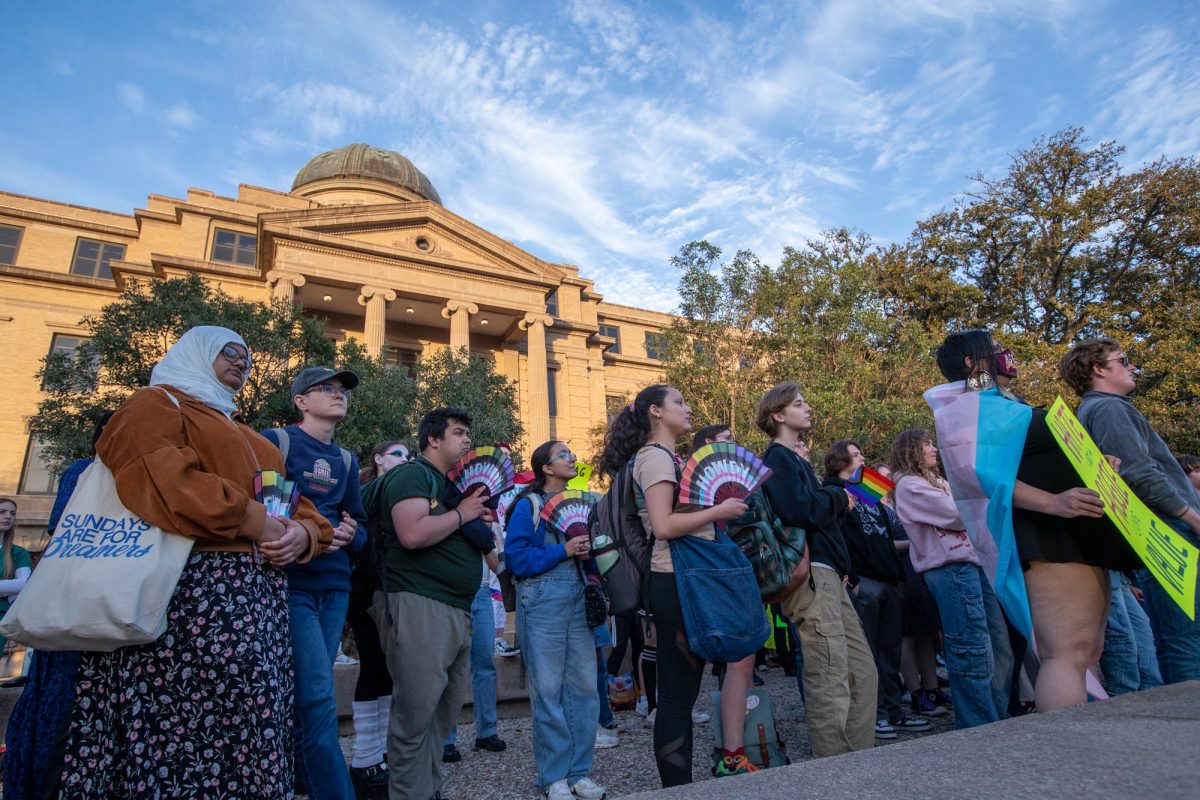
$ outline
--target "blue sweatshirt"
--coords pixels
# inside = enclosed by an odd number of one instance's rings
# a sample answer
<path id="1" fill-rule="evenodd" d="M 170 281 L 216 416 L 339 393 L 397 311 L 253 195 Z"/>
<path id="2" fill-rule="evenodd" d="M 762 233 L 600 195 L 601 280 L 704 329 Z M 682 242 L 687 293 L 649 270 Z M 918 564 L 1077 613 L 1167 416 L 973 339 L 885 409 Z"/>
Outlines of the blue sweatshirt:
<path id="1" fill-rule="evenodd" d="M 505 557 L 507 566 L 517 580 L 531 578 L 548 571 L 567 558 L 565 546 L 560 543 L 549 545 L 545 543 L 546 537 L 545 522 L 539 519 L 534 526 L 531 501 L 527 495 L 517 500 L 508 515 L 505 537 Z"/>
<path id="2" fill-rule="evenodd" d="M 335 528 L 340 524 L 343 510 L 360 523 L 355 536 L 349 545 L 331 553 L 325 553 L 305 564 L 290 564 L 285 568 L 290 589 L 306 591 L 350 591 L 351 553 L 361 550 L 366 541 L 366 517 L 361 500 L 357 458 L 352 456 L 348 475 L 340 447 L 335 443 L 326 444 L 312 437 L 296 424 L 285 427 L 289 440 L 289 449 L 285 464 L 286 479 L 299 481 L 302 493 Z M 275 430 L 263 430 L 261 434 L 278 447 L 279 443 Z"/>

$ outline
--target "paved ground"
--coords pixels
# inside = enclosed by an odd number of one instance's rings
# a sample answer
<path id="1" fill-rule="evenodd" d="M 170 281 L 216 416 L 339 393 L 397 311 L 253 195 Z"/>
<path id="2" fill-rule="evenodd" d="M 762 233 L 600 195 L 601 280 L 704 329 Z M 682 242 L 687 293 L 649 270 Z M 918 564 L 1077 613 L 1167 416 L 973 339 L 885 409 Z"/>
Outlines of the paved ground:
<path id="1" fill-rule="evenodd" d="M 533 787 L 534 770 L 529 717 L 500 720 L 498 733 L 509 745 L 502 754 L 470 750 L 475 738 L 473 724 L 459 725 L 458 732 L 463 762 L 445 766 L 447 779 L 442 795 L 453 800 L 509 800 L 513 798 L 534 798 L 542 796 Z M 611 798 L 657 789 L 660 785 L 652 754 L 652 729 L 643 725 L 642 719 L 630 711 L 617 713 L 625 728 L 620 735 L 621 743 L 615 748 L 597 751 L 592 778 L 606 787 Z M 785 676 L 779 667 L 762 673 L 776 707 L 779 730 L 793 762 L 812 759 L 795 679 Z M 713 782 L 709 771 L 712 742 L 709 724 L 696 727 L 694 751 L 693 773 L 695 782 Z M 901 734 L 889 744 L 927 737 L 954 727 L 950 714 L 934 722 L 933 730 L 923 734 Z M 706 674 L 697 708 L 710 711 L 710 694 L 716 690 L 716 679 Z M 342 746 L 348 751 L 352 740 L 344 736 Z"/>

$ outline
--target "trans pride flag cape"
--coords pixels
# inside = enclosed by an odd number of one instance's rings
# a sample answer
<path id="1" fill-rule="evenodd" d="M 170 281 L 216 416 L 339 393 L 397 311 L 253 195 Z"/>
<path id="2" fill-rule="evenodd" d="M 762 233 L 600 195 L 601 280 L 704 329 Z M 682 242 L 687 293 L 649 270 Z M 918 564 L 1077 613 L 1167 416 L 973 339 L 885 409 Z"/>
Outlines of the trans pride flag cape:
<path id="1" fill-rule="evenodd" d="M 1032 417 L 1032 409 L 1022 403 L 1008 399 L 995 388 L 979 391 L 967 389 L 964 380 L 933 387 L 923 395 L 934 413 L 938 444 L 952 493 L 968 534 L 1009 621 L 1028 641 L 1033 642 L 1031 615 L 1013 529 L 1013 490 L 1026 436 Z"/>

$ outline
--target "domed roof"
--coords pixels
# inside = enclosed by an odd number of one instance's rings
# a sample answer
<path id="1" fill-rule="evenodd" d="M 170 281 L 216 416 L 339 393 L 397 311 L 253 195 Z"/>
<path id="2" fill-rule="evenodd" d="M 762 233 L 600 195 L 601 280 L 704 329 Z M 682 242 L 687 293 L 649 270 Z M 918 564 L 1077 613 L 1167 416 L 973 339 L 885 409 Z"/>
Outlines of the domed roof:
<path id="1" fill-rule="evenodd" d="M 365 178 L 383 181 L 409 190 L 428 200 L 441 204 L 440 197 L 428 178 L 400 153 L 363 144 L 351 144 L 319 155 L 311 159 L 298 173 L 291 188 L 293 192 L 308 184 L 332 178 Z"/>

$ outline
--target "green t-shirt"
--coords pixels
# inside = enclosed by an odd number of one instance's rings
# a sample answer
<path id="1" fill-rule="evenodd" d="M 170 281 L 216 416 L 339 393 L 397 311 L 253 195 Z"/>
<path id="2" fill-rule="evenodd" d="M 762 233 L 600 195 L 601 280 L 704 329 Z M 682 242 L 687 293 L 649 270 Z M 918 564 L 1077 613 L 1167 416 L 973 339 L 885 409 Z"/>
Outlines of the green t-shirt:
<path id="1" fill-rule="evenodd" d="M 403 591 L 421 595 L 469 612 L 482 578 L 482 564 L 479 551 L 457 530 L 438 543 L 427 548 L 409 549 L 402 547 L 397 539 L 390 512 L 394 505 L 406 499 L 421 498 L 430 501 L 430 515 L 440 515 L 447 512 L 442 500 L 447 479 L 434 465 L 420 456 L 391 470 L 380 479 L 380 524 L 388 536 L 382 559 L 384 589 L 389 592 Z"/>
<path id="2" fill-rule="evenodd" d="M 24 548 L 14 545 L 12 548 L 12 554 L 14 577 L 16 569 L 25 568 L 31 568 L 32 564 L 30 554 Z M 15 598 L 15 595 L 10 597 L 8 596 L 0 597 L 0 614 L 6 612 Z M 0 548 L 0 576 L 7 572 L 8 566 L 4 558 L 4 553 L 3 548 Z"/>

